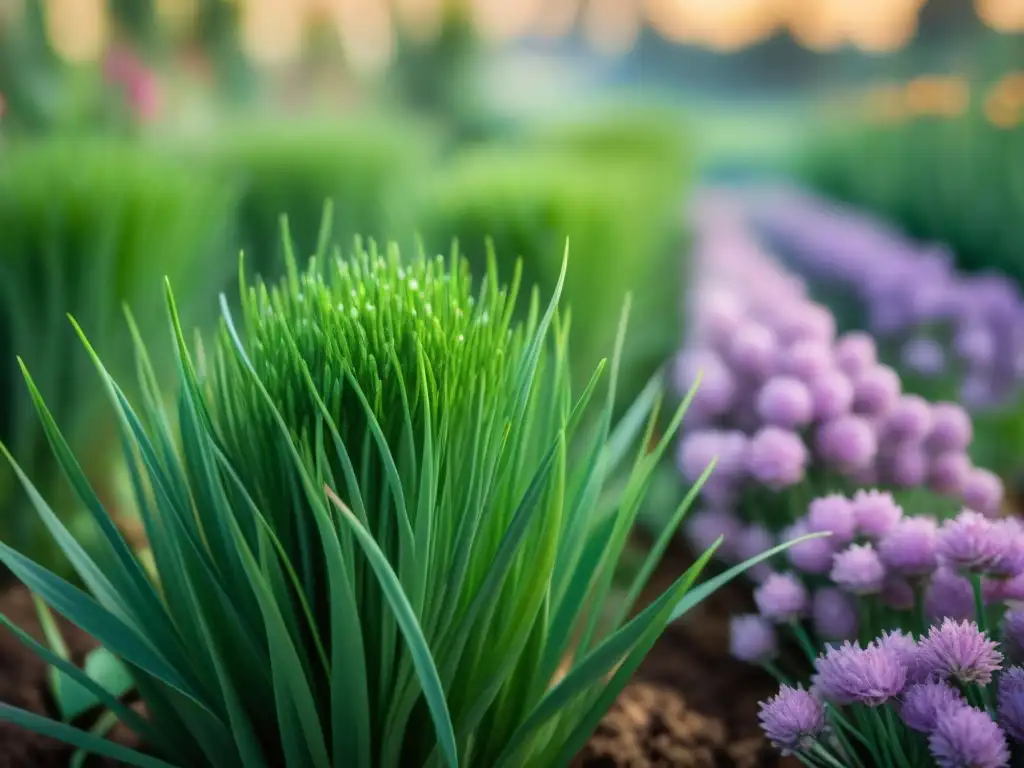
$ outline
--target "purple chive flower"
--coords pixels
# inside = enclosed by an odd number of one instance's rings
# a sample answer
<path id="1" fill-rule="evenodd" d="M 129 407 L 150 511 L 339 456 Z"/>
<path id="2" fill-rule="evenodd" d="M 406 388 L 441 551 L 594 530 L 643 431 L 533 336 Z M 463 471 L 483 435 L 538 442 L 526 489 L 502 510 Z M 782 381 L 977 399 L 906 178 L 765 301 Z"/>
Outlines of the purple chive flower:
<path id="1" fill-rule="evenodd" d="M 886 418 L 883 433 L 887 439 L 899 441 L 913 441 L 922 440 L 928 435 L 932 428 L 933 419 L 931 406 L 925 399 L 916 395 L 908 394 L 900 397 Z"/>
<path id="2" fill-rule="evenodd" d="M 685 528 L 685 535 L 692 547 L 698 552 L 702 552 L 713 546 L 720 537 L 724 537 L 724 541 L 718 551 L 721 557 L 726 560 L 733 559 L 734 554 L 731 550 L 742 527 L 742 523 L 737 516 L 730 511 L 718 508 L 707 508 L 695 512 L 687 517 Z"/>
<path id="3" fill-rule="evenodd" d="M 816 662 L 817 673 L 814 679 L 823 696 L 841 706 L 860 702 L 870 706 L 879 706 L 902 691 L 906 680 L 907 671 L 893 651 L 874 643 L 863 649 L 846 641 L 839 647 L 830 647 Z"/>
<path id="4" fill-rule="evenodd" d="M 831 312 L 819 304 L 805 303 L 799 306 L 782 318 L 780 318 L 782 339 L 791 344 L 803 340 L 831 343 L 835 335 L 835 319 Z"/>
<path id="5" fill-rule="evenodd" d="M 928 440 L 929 449 L 936 453 L 947 452 L 961 452 L 969 446 L 973 437 L 973 430 L 970 418 L 965 410 L 957 404 L 945 402 L 939 402 L 932 406 L 933 425 Z"/>
<path id="6" fill-rule="evenodd" d="M 1007 518 L 993 522 L 991 528 L 991 536 L 995 541 L 996 555 L 985 571 L 986 575 L 993 579 L 1004 580 L 1009 580 L 1024 573 L 1024 530 L 1015 518 Z"/>
<path id="7" fill-rule="evenodd" d="M 815 633 L 820 639 L 835 641 L 856 639 L 859 625 L 858 611 L 854 597 L 834 587 L 822 587 L 815 592 L 812 601 L 812 620 Z"/>
<path id="8" fill-rule="evenodd" d="M 882 365 L 878 365 L 862 373 L 854 385 L 854 412 L 860 414 L 871 416 L 878 416 L 888 413 L 894 406 L 900 397 L 901 383 L 899 376 L 892 368 Z"/>
<path id="9" fill-rule="evenodd" d="M 993 359 L 996 353 L 995 341 L 991 333 L 984 326 L 976 324 L 969 324 L 962 327 L 954 337 L 954 347 L 958 355 L 972 367 L 987 367 Z"/>
<path id="10" fill-rule="evenodd" d="M 935 492 L 944 495 L 960 495 L 972 468 L 969 457 L 963 452 L 952 451 L 938 454 L 932 459 L 928 474 L 928 485 Z"/>
<path id="11" fill-rule="evenodd" d="M 743 562 L 764 553 L 777 543 L 772 533 L 761 524 L 752 524 L 746 526 L 734 539 L 735 545 L 734 549 L 737 561 Z M 760 562 L 753 566 L 747 571 L 747 575 L 756 583 L 762 583 L 773 572 L 767 562 Z"/>
<path id="12" fill-rule="evenodd" d="M 760 704 L 759 717 L 762 729 L 771 744 L 786 754 L 803 751 L 812 747 L 816 739 L 825 730 L 825 715 L 823 706 L 813 694 L 801 688 L 793 688 L 783 685 L 776 696 Z"/>
<path id="13" fill-rule="evenodd" d="M 1009 668 L 1001 675 L 999 683 L 998 708 L 999 723 L 1005 731 L 1015 741 L 1024 743 L 1024 669 L 1015 666 Z"/>
<path id="14" fill-rule="evenodd" d="M 912 729 L 924 733 L 929 733 L 934 729 L 938 716 L 947 710 L 964 706 L 966 703 L 961 693 L 944 682 L 938 681 L 928 681 L 909 686 L 902 696 L 900 714 L 905 724 Z"/>
<path id="15" fill-rule="evenodd" d="M 839 368 L 850 377 L 856 378 L 877 364 L 877 352 L 874 338 L 867 333 L 854 331 L 843 335 L 836 342 L 834 349 L 835 360 Z"/>
<path id="16" fill-rule="evenodd" d="M 853 594 L 861 596 L 880 593 L 885 575 L 885 569 L 874 548 L 869 544 L 854 544 L 834 555 L 830 577 L 838 586 Z"/>
<path id="17" fill-rule="evenodd" d="M 904 611 L 913 609 L 915 597 L 913 588 L 908 581 L 900 577 L 887 575 L 883 582 L 880 599 L 883 604 L 894 609 Z"/>
<path id="18" fill-rule="evenodd" d="M 927 479 L 930 468 L 929 458 L 920 445 L 915 443 L 904 443 L 896 446 L 891 457 L 887 458 L 884 467 L 886 477 L 894 484 L 901 487 L 911 488 L 923 485 Z"/>
<path id="19" fill-rule="evenodd" d="M 814 411 L 814 419 L 820 421 L 835 418 L 848 412 L 852 408 L 854 396 L 853 384 L 844 372 L 837 370 L 827 370 L 809 381 L 808 387 L 810 392 Z"/>
<path id="20" fill-rule="evenodd" d="M 976 467 L 971 469 L 962 483 L 961 496 L 966 506 L 989 517 L 996 517 L 1002 509 L 1004 494 L 1003 483 L 997 475 L 985 469 Z"/>
<path id="21" fill-rule="evenodd" d="M 796 569 L 805 573 L 814 574 L 820 574 L 827 573 L 831 567 L 832 558 L 835 551 L 831 536 L 811 539 L 791 545 L 786 551 L 787 558 Z M 785 532 L 782 537 L 782 541 L 791 541 L 813 532 L 809 528 L 806 521 L 798 521 Z"/>
<path id="22" fill-rule="evenodd" d="M 923 670 L 936 679 L 953 680 L 960 683 L 986 685 L 991 682 L 993 673 L 1000 669 L 1003 656 L 997 649 L 998 644 L 988 639 L 973 621 L 958 622 L 946 617 L 940 625 L 931 627 L 927 635 L 919 643 L 919 661 Z"/>
<path id="23" fill-rule="evenodd" d="M 911 635 L 904 634 L 900 629 L 885 632 L 872 643 L 892 654 L 906 671 L 907 683 L 917 683 L 923 681 L 926 675 L 920 662 L 920 649 L 918 644 Z"/>
<path id="24" fill-rule="evenodd" d="M 758 430 L 750 442 L 747 455 L 749 473 L 755 479 L 773 489 L 779 489 L 796 484 L 803 479 L 808 458 L 807 449 L 798 434 L 771 425 Z"/>
<path id="25" fill-rule="evenodd" d="M 1016 661 L 1024 661 L 1024 610 L 1014 609 L 1006 612 L 1003 617 L 1002 632 L 1002 646 L 1009 657 Z"/>
<path id="26" fill-rule="evenodd" d="M 809 422 L 813 416 L 813 405 L 810 392 L 805 384 L 798 379 L 788 376 L 777 376 L 767 381 L 757 395 L 756 406 L 758 415 L 768 424 L 784 428 L 791 428 L 803 425 Z"/>
<path id="27" fill-rule="evenodd" d="M 806 613 L 809 601 L 807 591 L 802 582 L 792 574 L 776 574 L 770 576 L 754 590 L 753 596 L 759 611 L 763 617 L 776 623 L 788 623 L 801 617 Z"/>
<path id="28" fill-rule="evenodd" d="M 739 660 L 750 663 L 759 663 L 773 660 L 778 654 L 778 644 L 775 628 L 761 616 L 754 614 L 733 616 L 730 621 L 730 652 L 733 657 Z"/>
<path id="29" fill-rule="evenodd" d="M 937 547 L 938 527 L 934 519 L 922 516 L 904 517 L 882 538 L 878 545 L 879 556 L 885 567 L 894 573 L 907 578 L 925 577 L 934 572 L 938 565 Z"/>
<path id="30" fill-rule="evenodd" d="M 1010 755 L 1005 734 L 986 712 L 967 706 L 945 709 L 937 716 L 934 728 L 929 738 L 929 748 L 938 768 L 1003 768 L 1009 764 Z"/>
<path id="31" fill-rule="evenodd" d="M 700 383 L 690 404 L 696 413 L 708 416 L 716 416 L 726 412 L 732 407 L 736 392 L 737 385 L 732 373 L 718 356 L 708 350 L 701 350 L 697 352 L 686 352 L 677 359 L 674 374 L 674 380 L 679 392 L 688 392 L 700 376 Z"/>
<path id="32" fill-rule="evenodd" d="M 778 363 L 780 372 L 797 378 L 805 382 L 810 382 L 820 377 L 828 371 L 832 363 L 832 354 L 828 346 L 820 342 L 809 340 L 802 340 L 793 344 L 780 353 Z"/>
<path id="33" fill-rule="evenodd" d="M 976 611 L 973 590 L 969 580 L 946 567 L 941 567 L 934 572 L 925 594 L 925 610 L 928 616 L 934 620 L 949 618 L 957 620 L 967 620 L 975 618 Z"/>
<path id="34" fill-rule="evenodd" d="M 856 530 L 856 521 L 850 499 L 838 494 L 832 494 L 812 500 L 809 505 L 807 516 L 807 529 L 811 532 L 828 532 L 832 534 L 828 539 L 833 546 L 842 546 L 852 541 Z"/>
<path id="35" fill-rule="evenodd" d="M 901 520 L 903 513 L 902 508 L 896 503 L 891 494 L 874 490 L 859 490 L 854 495 L 852 501 L 853 512 L 859 533 L 870 538 L 880 538 L 893 528 Z"/>
<path id="36" fill-rule="evenodd" d="M 733 367 L 742 374 L 757 378 L 763 378 L 769 374 L 777 353 L 777 342 L 774 335 L 770 329 L 758 323 L 744 323 L 735 333 L 728 347 L 728 358 Z"/>
<path id="37" fill-rule="evenodd" d="M 744 307 L 735 295 L 722 291 L 702 295 L 699 310 L 699 329 L 704 337 L 713 345 L 720 347 L 726 346 L 739 327 L 744 316 Z"/>
<path id="38" fill-rule="evenodd" d="M 846 413 L 819 426 L 816 436 L 816 448 L 825 463 L 844 472 L 852 472 L 870 465 L 877 453 L 878 447 L 875 432 L 870 423 L 862 417 Z"/>
<path id="39" fill-rule="evenodd" d="M 983 573 L 996 561 L 1000 554 L 1000 544 L 997 537 L 993 536 L 993 523 L 980 514 L 970 510 L 964 510 L 954 518 L 944 522 L 938 532 L 937 543 L 937 552 L 941 562 L 955 570 L 978 573 Z"/>
<path id="40" fill-rule="evenodd" d="M 677 462 L 678 467 L 684 479 L 689 482 L 696 482 L 710 465 L 719 458 L 722 443 L 721 434 L 717 430 L 699 429 L 688 433 L 681 439 L 678 445 Z"/>
<path id="41" fill-rule="evenodd" d="M 935 339 L 920 337 L 912 339 L 905 344 L 901 351 L 901 359 L 904 366 L 909 370 L 925 376 L 936 376 L 944 371 L 946 364 L 946 357 L 944 349 Z"/>

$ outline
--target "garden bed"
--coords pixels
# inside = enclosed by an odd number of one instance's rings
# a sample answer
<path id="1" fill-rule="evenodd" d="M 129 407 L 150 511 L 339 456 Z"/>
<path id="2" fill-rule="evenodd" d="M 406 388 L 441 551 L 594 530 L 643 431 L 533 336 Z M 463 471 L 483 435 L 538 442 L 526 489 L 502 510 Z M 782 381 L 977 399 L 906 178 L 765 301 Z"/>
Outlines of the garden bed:
<path id="1" fill-rule="evenodd" d="M 746 586 L 738 583 L 715 594 L 666 632 L 574 763 L 574 768 L 652 768 L 656 766 L 762 768 L 784 764 L 762 737 L 756 720 L 757 702 L 773 693 L 772 681 L 757 668 L 737 662 L 728 656 L 728 616 L 750 609 Z M 46 685 L 46 665 L 8 632 L 0 633 L 0 700 L 53 718 L 56 711 Z M 0 723 L 0 768 L 44 768 L 66 766 L 72 749 L 7 723 Z M 0 598 L 0 612 L 41 640 L 33 602 L 26 589 L 12 586 Z M 682 565 L 692 560 L 681 546 L 665 556 L 666 567 L 652 579 L 651 590 L 664 589 Z M 62 621 L 64 637 L 75 663 L 80 663 L 94 644 L 84 633 Z M 120 743 L 138 745 L 129 732 L 120 726 L 114 736 Z M 93 759 L 90 766 L 116 764 Z"/>
<path id="2" fill-rule="evenodd" d="M 664 633 L 575 762 L 572 768 L 709 768 L 713 767 L 760 768 L 792 765 L 764 740 L 757 721 L 758 702 L 774 694 L 778 686 L 759 668 L 737 661 L 729 655 L 729 616 L 750 611 L 752 603 L 746 584 L 740 580 L 717 592 Z M 693 558 L 682 545 L 676 545 L 666 553 L 663 565 L 650 584 L 652 594 L 662 591 Z"/>

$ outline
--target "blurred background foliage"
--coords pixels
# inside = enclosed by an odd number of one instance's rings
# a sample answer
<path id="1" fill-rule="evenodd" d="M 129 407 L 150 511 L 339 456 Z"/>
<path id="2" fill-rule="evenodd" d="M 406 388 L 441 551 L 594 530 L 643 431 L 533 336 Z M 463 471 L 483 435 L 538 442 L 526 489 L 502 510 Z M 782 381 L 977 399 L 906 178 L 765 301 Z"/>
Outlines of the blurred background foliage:
<path id="1" fill-rule="evenodd" d="M 626 403 L 672 354 L 683 334 L 682 290 L 688 245 L 684 223 L 688 196 L 701 182 L 743 180 L 794 172 L 819 189 L 888 216 L 913 236 L 947 243 L 967 270 L 995 268 L 1024 280 L 1021 239 L 1015 232 L 1023 197 L 1024 4 L 1017 0 L 194 0 L 0 0 L 0 265 L 5 271 L 0 344 L 4 368 L 1 438 L 27 465 L 43 454 L 13 357 L 23 355 L 62 424 L 82 423 L 77 444 L 95 458 L 94 474 L 109 474 L 88 382 L 88 363 L 63 315 L 70 310 L 107 360 L 130 366 L 130 338 L 118 317 L 128 301 L 142 327 L 160 316 L 163 275 L 190 306 L 214 306 L 209 297 L 233 287 L 240 250 L 249 269 L 271 276 L 281 268 L 279 218 L 286 215 L 301 258 L 313 251 L 325 198 L 332 198 L 334 239 L 391 238 L 447 254 L 454 241 L 478 265 L 490 238 L 509 277 L 513 258 L 522 257 L 525 279 L 551 291 L 567 239 L 571 251 L 567 303 L 572 306 L 574 359 L 580 381 L 608 351 L 626 292 L 635 294 L 620 402 Z M 4 520 L 16 518 L 7 476 L 0 474 Z M 209 331 L 213 317 L 198 312 L 188 320 L 200 333 Z"/>

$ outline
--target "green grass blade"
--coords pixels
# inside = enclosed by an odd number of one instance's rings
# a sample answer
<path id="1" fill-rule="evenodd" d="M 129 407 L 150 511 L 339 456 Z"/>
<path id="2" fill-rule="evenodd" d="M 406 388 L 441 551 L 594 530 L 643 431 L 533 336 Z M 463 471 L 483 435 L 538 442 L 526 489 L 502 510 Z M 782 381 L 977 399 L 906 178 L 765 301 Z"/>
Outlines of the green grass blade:
<path id="1" fill-rule="evenodd" d="M 116 744 L 87 731 L 44 717 L 4 703 L 0 703 L 0 721 L 6 721 L 35 733 L 52 738 L 101 756 L 108 757 L 139 768 L 179 768 L 172 764 Z"/>
<path id="2" fill-rule="evenodd" d="M 815 533 L 806 535 L 779 545 L 765 552 L 731 568 L 704 583 L 687 594 L 673 610 L 670 621 L 675 621 L 712 594 L 755 565 L 767 560 L 784 551 L 793 545 L 807 540 L 829 536 L 829 533 Z"/>
<path id="3" fill-rule="evenodd" d="M 411 606 L 396 575 L 373 539 L 362 527 L 354 515 L 330 488 L 325 488 L 328 497 L 340 512 L 359 542 L 375 573 L 393 611 L 408 645 L 435 728 L 441 752 L 449 768 L 458 768 L 458 750 L 456 744 L 454 730 L 448 710 L 444 691 L 430 650 Z"/>

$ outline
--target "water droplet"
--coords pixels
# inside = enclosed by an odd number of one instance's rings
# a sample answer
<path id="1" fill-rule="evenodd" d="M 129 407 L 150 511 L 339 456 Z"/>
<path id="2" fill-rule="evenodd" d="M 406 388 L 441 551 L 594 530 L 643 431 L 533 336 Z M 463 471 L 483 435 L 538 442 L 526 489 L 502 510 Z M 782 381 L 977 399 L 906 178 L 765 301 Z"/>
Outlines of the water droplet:
<path id="1" fill-rule="evenodd" d="M 358 317 L 359 312 L 358 311 L 357 307 L 352 307 L 350 310 L 350 315 L 354 318 Z"/>
<path id="2" fill-rule="evenodd" d="M 299 303 L 303 303 L 304 301 L 304 294 L 300 291 L 296 296 L 296 298 Z"/>
<path id="3" fill-rule="evenodd" d="M 345 307 L 343 303 L 338 303 L 337 306 L 337 310 L 344 313 Z"/>
<path id="4" fill-rule="evenodd" d="M 415 291 L 419 289 L 419 283 L 416 278 L 411 278 L 409 281 L 409 285 L 410 289 Z"/>
<path id="5" fill-rule="evenodd" d="M 375 306 L 371 303 L 367 303 L 365 306 L 365 309 L 370 312 L 372 312 L 375 310 Z"/>
<path id="6" fill-rule="evenodd" d="M 424 307 L 425 311 L 427 315 L 431 315 L 432 313 L 432 308 L 430 303 L 426 303 Z"/>
<path id="7" fill-rule="evenodd" d="M 465 340 L 464 336 L 463 334 L 459 334 L 457 337 L 457 341 L 460 342 L 464 342 Z"/>

